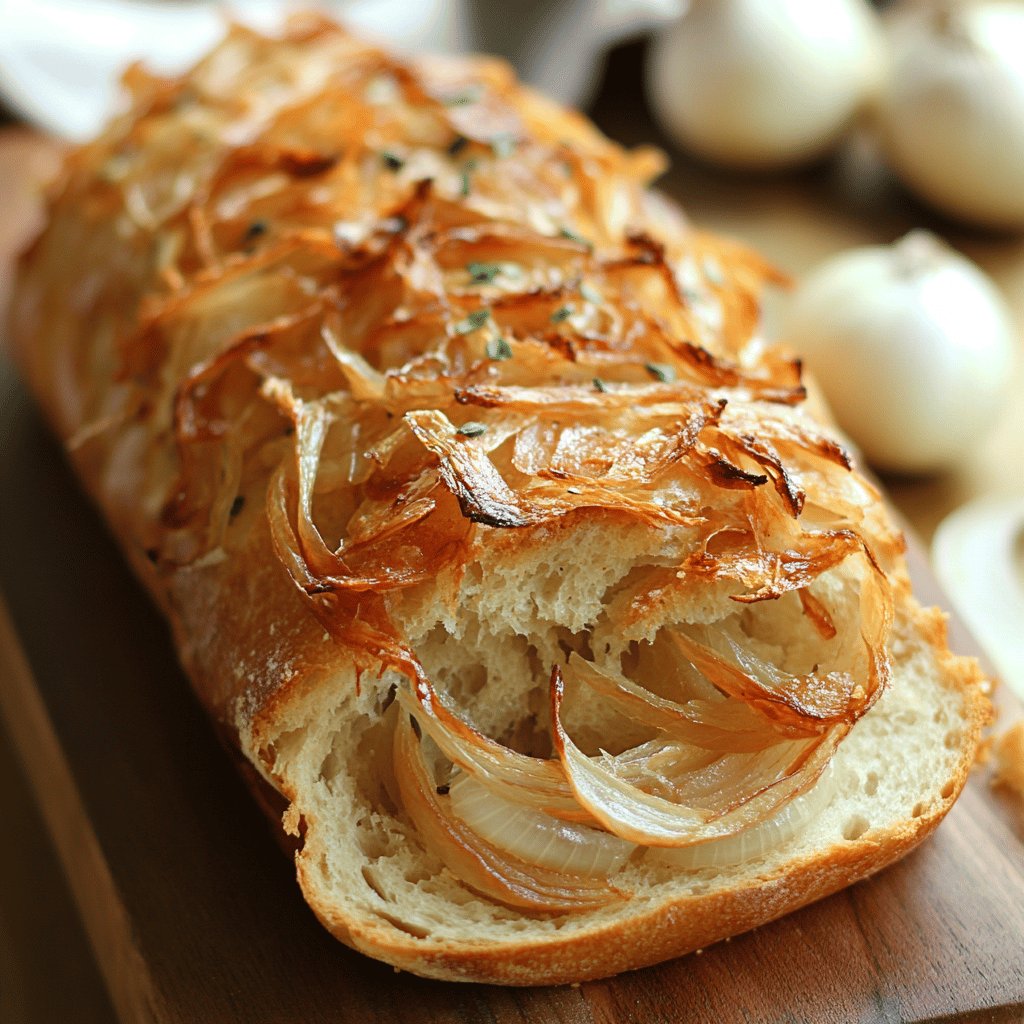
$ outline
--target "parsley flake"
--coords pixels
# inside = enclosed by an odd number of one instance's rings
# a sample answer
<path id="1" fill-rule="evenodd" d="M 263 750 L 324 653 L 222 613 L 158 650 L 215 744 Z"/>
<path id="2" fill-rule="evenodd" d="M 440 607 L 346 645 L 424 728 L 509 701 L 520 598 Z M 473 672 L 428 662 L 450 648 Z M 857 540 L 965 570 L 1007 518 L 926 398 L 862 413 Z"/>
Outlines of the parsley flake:
<path id="1" fill-rule="evenodd" d="M 593 243 L 589 240 L 568 228 L 569 227 L 562 226 L 559 232 L 560 237 L 585 247 L 589 250 L 593 250 Z"/>
<path id="2" fill-rule="evenodd" d="M 572 305 L 564 305 L 555 310 L 551 315 L 550 319 L 553 324 L 562 323 L 571 317 L 574 311 Z"/>
<path id="3" fill-rule="evenodd" d="M 466 266 L 471 278 L 471 283 L 476 284 L 491 284 L 499 274 L 501 274 L 503 269 L 501 264 L 496 262 L 471 262 Z"/>
<path id="4" fill-rule="evenodd" d="M 513 358 L 513 351 L 508 341 L 502 335 L 488 341 L 486 347 L 486 352 L 489 359 L 496 361 L 503 361 Z"/>
<path id="5" fill-rule="evenodd" d="M 258 219 L 251 222 L 246 229 L 243 240 L 246 244 L 260 237 L 268 232 L 269 226 L 266 220 L 262 219 Z"/>
<path id="6" fill-rule="evenodd" d="M 472 85 L 459 92 L 447 95 L 442 99 L 442 103 L 448 107 L 470 105 L 479 102 L 482 95 L 482 88 L 478 85 Z"/>
<path id="7" fill-rule="evenodd" d="M 487 425 L 476 421 L 469 421 L 460 426 L 456 431 L 459 435 L 470 438 L 478 437 L 487 431 Z"/>
<path id="8" fill-rule="evenodd" d="M 489 319 L 491 315 L 490 309 L 486 308 L 482 308 L 473 311 L 464 319 L 454 325 L 454 330 L 456 334 L 463 335 L 471 333 L 482 327 Z"/>
<path id="9" fill-rule="evenodd" d="M 513 135 L 508 133 L 504 133 L 492 137 L 490 141 L 490 145 L 495 157 L 499 159 L 507 158 L 513 154 L 518 144 L 518 139 Z"/>
<path id="10" fill-rule="evenodd" d="M 669 364 L 651 363 L 647 363 L 645 366 L 646 371 L 659 382 L 670 383 L 674 381 L 676 376 L 675 368 Z"/>
<path id="11" fill-rule="evenodd" d="M 456 156 L 466 148 L 469 143 L 469 139 L 463 135 L 458 134 L 449 145 L 447 149 L 448 154 L 452 156 Z"/>
<path id="12" fill-rule="evenodd" d="M 402 169 L 405 163 L 404 159 L 392 151 L 386 150 L 380 152 L 381 160 L 389 170 L 396 172 Z"/>
<path id="13" fill-rule="evenodd" d="M 601 393 L 607 393 L 608 389 L 607 385 L 600 377 L 594 377 L 592 382 L 595 390 Z"/>

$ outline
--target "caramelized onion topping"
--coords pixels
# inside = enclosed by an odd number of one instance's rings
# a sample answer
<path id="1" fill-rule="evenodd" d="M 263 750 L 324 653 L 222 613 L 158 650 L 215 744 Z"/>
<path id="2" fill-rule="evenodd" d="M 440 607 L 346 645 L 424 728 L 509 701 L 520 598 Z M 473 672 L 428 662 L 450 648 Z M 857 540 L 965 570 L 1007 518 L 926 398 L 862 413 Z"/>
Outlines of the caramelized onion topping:
<path id="1" fill-rule="evenodd" d="M 526 863 L 449 812 L 408 715 L 443 758 L 497 800 L 593 830 L 594 847 L 617 851 L 607 870 L 626 873 L 623 842 L 676 848 L 786 832 L 769 822 L 813 785 L 849 728 L 876 702 L 887 681 L 893 586 L 902 544 L 845 449 L 806 413 L 799 360 L 760 338 L 761 290 L 783 277 L 742 246 L 697 231 L 648 185 L 663 163 L 650 149 L 626 153 L 582 119 L 558 113 L 493 62 L 402 62 L 317 19 L 300 20 L 276 43 L 236 26 L 222 46 L 181 80 L 129 72 L 132 107 L 97 141 L 72 155 L 53 202 L 87 210 L 98 243 L 116 231 L 117 264 L 73 312 L 96 323 L 99 353 L 83 353 L 78 371 L 119 360 L 117 377 L 79 389 L 97 396 L 74 430 L 78 455 L 115 460 L 121 423 L 144 439 L 138 542 L 168 574 L 222 548 L 231 556 L 239 530 L 266 525 L 283 568 L 328 632 L 365 669 L 399 671 L 413 686 L 400 697 L 393 756 L 403 807 L 423 842 L 477 894 L 535 913 L 589 909 L 619 896 L 606 879 Z M 549 683 L 555 759 L 527 757 L 484 735 L 435 688 L 391 612 L 408 589 L 440 580 L 455 586 L 499 530 L 539 536 L 555 520 L 604 514 L 689 540 L 677 563 L 642 567 L 623 627 L 696 592 L 728 593 L 730 610 L 710 625 L 663 618 L 681 660 L 705 681 L 700 695 L 667 699 L 619 671 L 576 657 L 565 667 L 570 681 L 649 736 L 618 754 L 584 754 L 565 728 L 561 667 Z M 774 607 L 795 609 L 803 661 L 792 664 L 752 638 L 744 623 Z M 34 306 L 39 338 L 66 330 L 67 296 L 45 294 Z M 27 265 L 82 248 L 82 239 L 43 239 Z"/>

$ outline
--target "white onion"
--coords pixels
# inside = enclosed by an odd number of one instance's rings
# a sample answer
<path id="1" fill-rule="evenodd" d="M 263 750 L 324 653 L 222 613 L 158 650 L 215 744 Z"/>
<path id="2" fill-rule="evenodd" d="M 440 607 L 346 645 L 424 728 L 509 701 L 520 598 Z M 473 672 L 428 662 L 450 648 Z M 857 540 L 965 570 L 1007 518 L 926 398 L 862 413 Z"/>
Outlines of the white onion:
<path id="1" fill-rule="evenodd" d="M 648 71 L 648 84 L 654 108 L 666 131 L 684 146 L 712 160 L 731 165 L 764 167 L 789 165 L 817 157 L 831 148 L 880 77 L 881 38 L 872 10 L 861 0 L 693 0 L 687 13 L 655 43 Z"/>
<path id="2" fill-rule="evenodd" d="M 713 808 L 670 800 L 646 792 L 620 777 L 606 764 L 586 756 L 566 733 L 560 715 L 565 685 L 557 668 L 552 677 L 551 700 L 553 737 L 563 768 L 578 801 L 608 830 L 625 839 L 642 845 L 677 847 L 734 834 L 774 813 L 777 809 L 813 784 L 825 767 L 847 729 L 837 726 L 812 742 L 778 744 L 752 756 L 737 778 L 722 778 L 720 789 L 731 789 L 738 783 L 739 796 L 733 795 L 726 806 Z"/>
<path id="3" fill-rule="evenodd" d="M 595 829 L 562 821 L 524 805 L 507 800 L 468 774 L 462 773 L 450 787 L 450 796 L 453 813 L 487 842 L 525 861 L 562 872 L 604 877 L 616 872 L 635 849 L 635 845 Z"/>
<path id="4" fill-rule="evenodd" d="M 680 703 L 663 698 L 647 690 L 618 672 L 613 674 L 574 654 L 569 658 L 568 669 L 599 696 L 606 698 L 625 716 L 698 748 L 714 751 L 754 751 L 763 749 L 771 740 L 770 729 L 764 718 L 748 705 L 739 701 L 720 698 L 715 700 L 693 699 Z"/>
<path id="5" fill-rule="evenodd" d="M 508 905 L 538 911 L 576 910 L 603 904 L 623 896 L 603 879 L 551 870 L 542 866 L 529 864 L 490 845 L 453 815 L 447 802 L 443 803 L 437 793 L 435 780 L 410 719 L 402 716 L 396 726 L 393 751 L 393 765 L 403 808 L 411 820 L 421 841 L 443 861 L 446 867 L 477 892 Z"/>
<path id="6" fill-rule="evenodd" d="M 760 858 L 779 846 L 793 839 L 827 808 L 835 795 L 836 785 L 834 768 L 830 762 L 816 784 L 808 791 L 789 801 L 775 814 L 762 822 L 732 836 L 682 848 L 652 850 L 648 856 L 677 867 L 694 870 L 709 867 L 724 867 Z"/>
<path id="7" fill-rule="evenodd" d="M 895 20 L 891 33 L 892 62 L 890 78 L 880 103 L 879 117 L 886 154 L 894 169 L 911 189 L 946 213 L 963 220 L 997 228 L 1024 229 L 1024 6 L 1018 3 L 988 2 L 937 6 Z"/>
<path id="8" fill-rule="evenodd" d="M 513 750 L 484 735 L 447 708 L 427 680 L 421 678 L 412 693 L 400 689 L 398 696 L 400 706 L 415 717 L 419 725 L 449 760 L 481 780 L 493 791 L 498 791 L 508 799 L 529 804 L 566 820 L 592 820 L 577 802 L 558 762 L 528 756 Z"/>
<path id="9" fill-rule="evenodd" d="M 837 254 L 808 275 L 795 293 L 784 318 L 783 337 L 799 351 L 823 388 L 839 423 L 876 467 L 903 472 L 927 472 L 950 466 L 974 447 L 995 420 L 1009 380 L 1015 340 L 1011 318 L 995 286 L 977 267 L 926 232 L 914 232 L 893 246 L 867 246 Z"/>

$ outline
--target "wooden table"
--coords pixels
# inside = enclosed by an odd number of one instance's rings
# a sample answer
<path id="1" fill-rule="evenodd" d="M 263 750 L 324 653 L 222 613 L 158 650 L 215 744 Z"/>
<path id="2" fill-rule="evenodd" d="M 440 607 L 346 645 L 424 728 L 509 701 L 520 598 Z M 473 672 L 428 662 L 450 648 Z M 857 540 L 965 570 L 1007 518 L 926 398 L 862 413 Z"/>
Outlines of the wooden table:
<path id="1" fill-rule="evenodd" d="M 933 841 L 884 875 L 748 936 L 663 967 L 576 989 L 511 992 L 419 982 L 337 947 L 313 921 L 268 833 L 186 689 L 159 621 L 138 591 L 8 372 L 0 377 L 0 452 L 5 480 L 31 480 L 39 513 L 25 522 L 25 500 L 2 492 L 4 525 L 21 519 L 24 534 L 0 538 L 0 590 L 7 589 L 18 639 L 0 632 L 0 650 L 25 649 L 29 660 L 0 682 L 30 759 L 43 806 L 121 1016 L 210 1021 L 291 1020 L 289 1008 L 320 1000 L 305 1020 L 580 1021 L 885 1021 L 935 1019 L 1024 1020 L 1024 807 L 1008 798 L 994 799 L 978 777 Z M 679 160 L 664 184 L 703 224 L 747 238 L 785 269 L 798 273 L 840 247 L 895 237 L 921 222 L 938 230 L 993 274 L 1024 321 L 1024 245 L 1018 240 L 984 238 L 938 224 L 898 192 L 861 146 L 827 167 L 786 178 L 741 179 Z M 17 842 L 0 843 L 0 1020 L 101 1022 L 114 1017 L 33 810 L 5 746 L 0 745 L 0 815 Z M 997 491 L 1024 493 L 1024 402 L 1016 398 L 970 465 L 939 479 L 887 481 L 896 504 L 925 539 L 945 513 L 972 496 Z M 30 226 L 37 184 L 53 154 L 50 146 L 22 131 L 0 133 L 0 308 L 9 279 L 4 265 Z M 639 48 L 619 52 L 595 109 L 604 128 L 627 143 L 658 140 L 637 92 Z M 33 544 L 49 537 L 75 555 L 78 579 L 61 580 L 33 571 Z M 233 857 L 227 871 L 182 837 L 206 834 L 221 857 Z M 94 732 L 113 721 L 119 743 L 105 748 Z M 278 982 L 253 1016 L 252 994 L 270 979 Z M 121 636 L 102 632 L 102 622 L 122 621 Z M 1014 394 L 1024 396 L 1024 360 L 1020 361 Z"/>

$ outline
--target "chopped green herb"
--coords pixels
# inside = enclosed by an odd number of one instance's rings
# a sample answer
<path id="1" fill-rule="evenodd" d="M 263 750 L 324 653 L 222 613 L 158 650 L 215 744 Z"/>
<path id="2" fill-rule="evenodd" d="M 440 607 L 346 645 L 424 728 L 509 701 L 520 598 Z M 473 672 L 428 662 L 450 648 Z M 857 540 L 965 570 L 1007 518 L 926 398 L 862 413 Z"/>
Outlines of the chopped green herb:
<path id="1" fill-rule="evenodd" d="M 477 330 L 483 326 L 489 319 L 491 315 L 490 309 L 486 308 L 482 308 L 473 311 L 464 319 L 455 324 L 454 328 L 455 334 L 465 335 Z"/>
<path id="2" fill-rule="evenodd" d="M 563 226 L 559 233 L 561 237 L 585 247 L 589 250 L 593 250 L 593 243 L 587 239 L 568 228 Z"/>
<path id="3" fill-rule="evenodd" d="M 491 148 L 496 158 L 501 159 L 507 158 L 513 154 L 518 144 L 517 138 L 511 134 L 505 133 L 494 136 L 490 141 Z"/>
<path id="4" fill-rule="evenodd" d="M 472 168 L 468 165 L 461 171 L 460 192 L 461 197 L 468 197 L 471 192 L 471 178 Z"/>
<path id="5" fill-rule="evenodd" d="M 488 284 L 493 282 L 503 269 L 501 264 L 496 262 L 471 262 L 466 266 L 471 278 L 471 283 L 476 284 Z"/>
<path id="6" fill-rule="evenodd" d="M 260 219 L 251 222 L 247 228 L 243 240 L 245 243 L 249 243 L 267 233 L 269 226 L 266 220 Z"/>
<path id="7" fill-rule="evenodd" d="M 669 364 L 647 363 L 644 367 L 650 375 L 660 382 L 668 383 L 674 381 L 676 376 L 675 368 Z"/>
<path id="8" fill-rule="evenodd" d="M 480 100 L 482 93 L 481 87 L 477 85 L 473 85 L 468 87 L 457 93 L 451 94 L 443 98 L 442 102 L 446 106 L 450 107 L 474 104 Z"/>
<path id="9" fill-rule="evenodd" d="M 486 348 L 487 355 L 491 360 L 500 361 L 511 359 L 513 355 L 512 349 L 508 341 L 502 335 L 488 341 Z"/>
<path id="10" fill-rule="evenodd" d="M 601 393 L 607 393 L 608 388 L 605 382 L 600 377 L 594 377 L 592 382 L 594 389 Z"/>
<path id="11" fill-rule="evenodd" d="M 405 160 L 393 152 L 385 150 L 380 155 L 383 162 L 388 169 L 397 172 L 404 166 Z"/>
<path id="12" fill-rule="evenodd" d="M 469 139 L 459 133 L 449 145 L 447 151 L 450 156 L 455 156 L 464 150 L 469 143 Z"/>
<path id="13" fill-rule="evenodd" d="M 458 428 L 456 433 L 462 436 L 471 438 L 480 436 L 488 430 L 487 425 L 476 421 L 469 421 Z"/>
<path id="14" fill-rule="evenodd" d="M 554 311 L 551 315 L 550 319 L 552 323 L 560 323 L 565 321 L 573 315 L 573 307 L 570 305 L 563 305 Z"/>
<path id="15" fill-rule="evenodd" d="M 589 302 L 596 305 L 600 305 L 603 301 L 603 297 L 601 293 L 587 283 L 582 283 L 579 290 L 582 297 Z"/>

